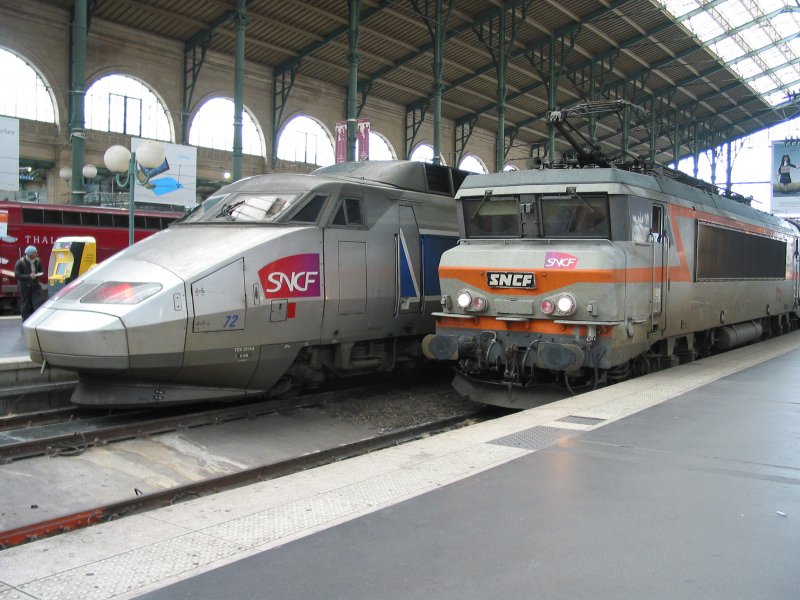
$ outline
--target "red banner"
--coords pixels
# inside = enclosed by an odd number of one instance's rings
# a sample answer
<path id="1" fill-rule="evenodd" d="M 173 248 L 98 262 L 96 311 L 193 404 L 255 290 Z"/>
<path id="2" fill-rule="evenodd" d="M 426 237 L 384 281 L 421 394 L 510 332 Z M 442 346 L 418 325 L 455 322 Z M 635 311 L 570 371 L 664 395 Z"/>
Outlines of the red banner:
<path id="1" fill-rule="evenodd" d="M 359 118 L 357 121 L 356 138 L 356 160 L 364 161 L 369 159 L 369 136 L 371 124 L 369 118 Z M 335 157 L 336 163 L 341 163 L 347 161 L 347 121 L 337 121 L 335 127 Z"/>

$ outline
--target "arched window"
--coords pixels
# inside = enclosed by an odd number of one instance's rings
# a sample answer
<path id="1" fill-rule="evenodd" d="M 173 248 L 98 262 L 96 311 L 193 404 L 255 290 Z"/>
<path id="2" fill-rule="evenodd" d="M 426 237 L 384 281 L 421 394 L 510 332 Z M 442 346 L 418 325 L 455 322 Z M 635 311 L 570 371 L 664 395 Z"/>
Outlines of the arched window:
<path id="1" fill-rule="evenodd" d="M 88 88 L 85 99 L 85 119 L 87 128 L 102 131 L 117 132 L 139 137 L 168 141 L 173 140 L 171 123 L 164 105 L 148 86 L 137 80 L 127 76 L 115 74 L 106 76 L 98 80 Z"/>
<path id="2" fill-rule="evenodd" d="M 200 146 L 233 152 L 233 136 L 234 102 L 230 98 L 211 98 L 201 106 L 193 118 L 190 126 L 189 143 L 196 146 Z M 261 156 L 265 155 L 263 137 L 251 114 L 245 107 L 242 114 L 242 153 Z"/>
<path id="3" fill-rule="evenodd" d="M 329 166 L 335 163 L 333 142 L 330 136 L 318 121 L 307 116 L 299 115 L 289 120 L 284 126 L 279 136 L 277 152 L 278 158 L 284 160 L 312 164 L 320 166 Z"/>
<path id="4" fill-rule="evenodd" d="M 476 155 L 469 154 L 464 156 L 460 162 L 458 168 L 465 171 L 481 174 L 486 174 L 488 171 L 484 164 Z"/>
<path id="5" fill-rule="evenodd" d="M 369 160 L 396 160 L 396 154 L 389 143 L 384 136 L 374 131 L 370 130 L 369 139 Z M 358 148 L 356 155 L 359 156 Z"/>
<path id="6" fill-rule="evenodd" d="M 433 163 L 434 150 L 432 146 L 428 144 L 419 144 L 412 152 L 410 156 L 410 160 L 431 163 Z M 440 157 L 440 165 L 447 165 L 443 157 Z"/>
<path id="7" fill-rule="evenodd" d="M 49 87 L 29 63 L 18 56 L 8 51 L 0 49 L 0 79 L 4 83 L 0 88 L 0 114 L 8 116 L 52 123 L 56 122 L 53 99 L 49 92 Z"/>

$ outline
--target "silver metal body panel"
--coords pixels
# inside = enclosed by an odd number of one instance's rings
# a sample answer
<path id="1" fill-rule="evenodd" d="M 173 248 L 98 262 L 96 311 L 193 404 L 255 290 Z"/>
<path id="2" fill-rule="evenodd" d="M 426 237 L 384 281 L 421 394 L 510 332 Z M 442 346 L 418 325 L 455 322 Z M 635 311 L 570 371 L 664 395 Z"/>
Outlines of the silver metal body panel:
<path id="1" fill-rule="evenodd" d="M 23 327 L 31 355 L 57 366 L 64 364 L 90 377 L 83 389 L 92 389 L 90 404 L 99 404 L 102 376 L 114 372 L 131 382 L 131 403 L 146 403 L 149 389 L 174 389 L 173 401 L 208 400 L 208 388 L 217 388 L 221 397 L 229 396 L 232 390 L 267 391 L 280 381 L 302 356 L 318 371 L 329 365 L 344 373 L 372 368 L 384 370 L 395 363 L 396 340 L 412 339 L 434 330 L 430 310 L 438 306 L 440 294 L 436 269 L 441 251 L 457 242 L 455 201 L 450 197 L 335 176 L 271 175 L 249 178 L 222 189 L 219 194 L 285 191 L 326 198 L 316 224 L 212 222 L 178 224 L 119 253 L 82 277 L 86 291 L 107 281 L 161 283 L 162 290 L 138 304 L 82 304 L 83 291 L 76 289 L 70 298 L 52 300 Z M 345 197 L 359 201 L 361 218 L 352 224 L 334 226 L 336 212 Z M 427 184 L 422 167 L 405 164 L 400 171 L 417 174 L 416 187 L 424 190 Z M 378 167 L 391 180 L 392 164 Z M 111 364 L 105 359 L 112 355 L 127 362 Z M 104 320 L 116 324 L 111 338 Z M 315 348 L 323 353 L 312 361 L 309 352 Z M 46 317 L 54 318 L 58 325 L 48 329 Z M 123 404 L 123 398 L 117 393 L 109 402 Z M 409 298 L 401 298 L 401 290 L 413 289 Z M 83 314 L 106 315 L 88 319 Z"/>
<path id="2" fill-rule="evenodd" d="M 798 230 L 788 222 L 731 199 L 659 175 L 634 173 L 617 169 L 542 170 L 468 177 L 456 197 L 479 206 L 493 195 L 516 198 L 523 215 L 536 205 L 522 203 L 567 198 L 589 205 L 581 198 L 593 194 L 608 198 L 609 239 L 561 239 L 547 238 L 465 239 L 443 255 L 440 268 L 443 307 L 437 310 L 437 334 L 425 339 L 426 355 L 447 360 L 458 358 L 466 375 L 479 380 L 519 384 L 533 378 L 532 366 L 555 372 L 616 368 L 648 353 L 658 361 L 677 361 L 676 348 L 692 359 L 694 335 L 704 335 L 713 343 L 715 330 L 729 323 L 760 322 L 754 331 L 785 330 L 797 323 L 800 280 L 800 259 L 796 256 Z M 697 277 L 699 258 L 707 265 L 726 264 L 727 256 L 698 255 L 700 222 L 708 222 L 720 231 L 736 231 L 737 235 L 774 241 L 773 248 L 785 248 L 785 273 L 780 265 L 781 256 L 773 256 L 769 275 L 752 274 L 709 280 Z M 544 299 L 555 300 L 566 292 L 576 299 L 576 311 L 570 315 L 545 314 L 540 306 Z M 462 291 L 487 298 L 485 310 L 460 309 L 454 301 Z M 491 281 L 489 274 L 521 273 L 536 285 L 503 288 L 500 276 Z M 459 208 L 462 236 L 470 223 Z M 657 215 L 663 217 L 656 230 Z"/>

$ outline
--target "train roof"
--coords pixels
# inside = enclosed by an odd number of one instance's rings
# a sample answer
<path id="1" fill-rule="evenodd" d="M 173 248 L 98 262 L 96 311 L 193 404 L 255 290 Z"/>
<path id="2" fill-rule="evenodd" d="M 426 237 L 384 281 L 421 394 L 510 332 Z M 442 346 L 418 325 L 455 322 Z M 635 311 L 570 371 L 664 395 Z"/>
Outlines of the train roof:
<path id="1" fill-rule="evenodd" d="M 400 189 L 425 193 L 441 194 L 453 197 L 469 173 L 441 165 L 436 165 L 415 161 L 362 161 L 341 163 L 315 170 L 312 175 L 359 180 L 365 180 L 386 185 Z"/>
<path id="2" fill-rule="evenodd" d="M 515 194 L 532 192 L 531 186 L 536 186 L 535 193 L 563 193 L 568 186 L 580 186 L 583 191 L 607 191 L 613 186 L 619 188 L 611 193 L 624 193 L 622 188 L 637 188 L 678 198 L 686 202 L 707 206 L 776 227 L 788 228 L 789 224 L 783 219 L 751 207 L 748 200 L 740 196 L 729 197 L 718 193 L 716 187 L 676 171 L 661 169 L 657 171 L 634 170 L 612 167 L 608 168 L 567 168 L 559 169 L 547 168 L 468 176 L 459 191 L 458 197 L 480 194 L 489 189 L 497 193 Z"/>

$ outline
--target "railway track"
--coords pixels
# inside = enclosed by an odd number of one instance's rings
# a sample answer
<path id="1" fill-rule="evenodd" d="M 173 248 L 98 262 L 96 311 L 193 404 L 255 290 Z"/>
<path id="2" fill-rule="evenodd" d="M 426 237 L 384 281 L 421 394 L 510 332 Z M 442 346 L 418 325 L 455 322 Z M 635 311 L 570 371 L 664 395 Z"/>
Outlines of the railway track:
<path id="1" fill-rule="evenodd" d="M 92 447 L 118 441 L 249 418 L 255 418 L 280 411 L 305 408 L 340 401 L 344 396 L 389 391 L 396 381 L 304 395 L 285 399 L 272 399 L 261 402 L 244 402 L 206 410 L 183 407 L 164 409 L 139 409 L 127 411 L 94 411 L 71 407 L 0 418 L 0 464 L 41 455 L 56 456 L 77 455 Z"/>
<path id="2" fill-rule="evenodd" d="M 354 442 L 340 444 L 314 452 L 267 464 L 261 464 L 232 473 L 182 485 L 148 494 L 136 495 L 124 500 L 105 505 L 100 505 L 73 513 L 32 523 L 0 532 L 0 549 L 7 548 L 118 518 L 174 504 L 189 499 L 261 481 L 276 478 L 417 439 L 422 437 L 494 417 L 498 414 L 497 409 L 476 405 L 474 409 L 466 414 L 453 415 L 392 431 L 379 433 Z M 226 411 L 207 411 L 221 413 Z"/>

